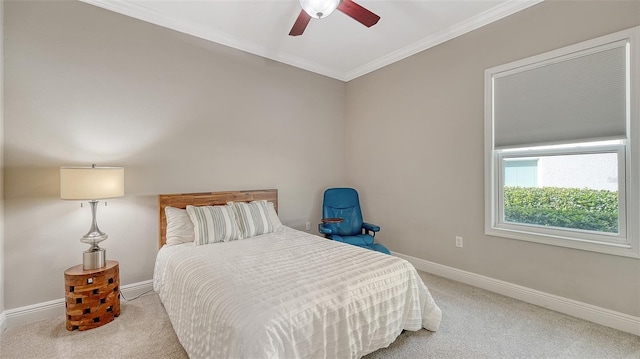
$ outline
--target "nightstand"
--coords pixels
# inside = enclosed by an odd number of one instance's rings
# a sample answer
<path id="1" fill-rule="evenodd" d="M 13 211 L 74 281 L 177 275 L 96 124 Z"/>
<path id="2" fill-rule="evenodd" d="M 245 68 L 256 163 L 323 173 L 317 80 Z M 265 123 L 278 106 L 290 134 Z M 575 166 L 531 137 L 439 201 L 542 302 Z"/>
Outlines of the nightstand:
<path id="1" fill-rule="evenodd" d="M 114 320 L 120 313 L 119 263 L 108 259 L 105 267 L 91 270 L 83 270 L 82 264 L 69 268 L 64 272 L 65 286 L 66 328 L 71 331 L 76 329 L 85 330 L 98 327 Z"/>

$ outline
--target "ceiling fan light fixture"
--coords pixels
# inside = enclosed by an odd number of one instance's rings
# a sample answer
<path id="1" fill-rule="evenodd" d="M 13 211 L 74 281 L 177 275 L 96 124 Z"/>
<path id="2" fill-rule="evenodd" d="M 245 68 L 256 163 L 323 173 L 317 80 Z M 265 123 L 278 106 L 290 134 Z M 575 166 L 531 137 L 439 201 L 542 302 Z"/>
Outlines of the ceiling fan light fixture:
<path id="1" fill-rule="evenodd" d="M 326 17 L 332 13 L 340 4 L 341 0 L 299 0 L 301 6 L 308 15 L 314 18 L 320 19 Z"/>

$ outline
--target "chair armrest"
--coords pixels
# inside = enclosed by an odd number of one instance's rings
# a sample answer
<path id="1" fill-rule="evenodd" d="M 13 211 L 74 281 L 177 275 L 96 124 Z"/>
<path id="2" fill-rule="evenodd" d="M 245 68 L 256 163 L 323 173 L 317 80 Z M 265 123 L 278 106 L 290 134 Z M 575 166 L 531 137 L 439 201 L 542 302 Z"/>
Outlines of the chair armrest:
<path id="1" fill-rule="evenodd" d="M 365 230 L 369 231 L 376 232 L 380 231 L 380 227 L 376 225 L 364 222 L 363 222 L 362 226 Z"/>
<path id="2" fill-rule="evenodd" d="M 331 235 L 332 234 L 332 230 L 324 223 L 319 223 L 318 225 L 318 229 L 320 233 L 327 235 Z"/>

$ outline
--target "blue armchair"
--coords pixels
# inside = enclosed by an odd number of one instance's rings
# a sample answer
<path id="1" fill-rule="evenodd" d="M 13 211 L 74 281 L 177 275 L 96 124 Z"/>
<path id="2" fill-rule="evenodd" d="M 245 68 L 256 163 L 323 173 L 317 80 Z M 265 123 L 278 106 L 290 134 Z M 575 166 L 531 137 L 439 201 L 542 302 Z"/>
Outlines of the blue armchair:
<path id="1" fill-rule="evenodd" d="M 319 231 L 328 238 L 338 241 L 389 254 L 391 253 L 386 247 L 381 244 L 374 242 L 375 233 L 380 230 L 380 226 L 364 222 L 362 216 L 358 193 L 354 188 L 331 188 L 324 191 L 323 208 L 323 221 L 319 225 Z"/>

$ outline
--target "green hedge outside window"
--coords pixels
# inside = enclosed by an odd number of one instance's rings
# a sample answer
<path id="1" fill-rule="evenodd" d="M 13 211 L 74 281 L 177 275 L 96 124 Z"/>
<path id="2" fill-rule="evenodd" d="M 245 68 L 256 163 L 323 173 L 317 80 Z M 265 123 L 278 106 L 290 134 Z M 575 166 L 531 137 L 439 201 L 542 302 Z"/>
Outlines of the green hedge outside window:
<path id="1" fill-rule="evenodd" d="M 504 211 L 505 221 L 509 222 L 576 229 L 612 233 L 618 233 L 618 193 L 613 191 L 570 188 L 544 187 L 540 188 L 532 187 L 504 187 Z"/>

